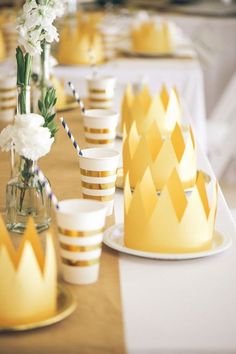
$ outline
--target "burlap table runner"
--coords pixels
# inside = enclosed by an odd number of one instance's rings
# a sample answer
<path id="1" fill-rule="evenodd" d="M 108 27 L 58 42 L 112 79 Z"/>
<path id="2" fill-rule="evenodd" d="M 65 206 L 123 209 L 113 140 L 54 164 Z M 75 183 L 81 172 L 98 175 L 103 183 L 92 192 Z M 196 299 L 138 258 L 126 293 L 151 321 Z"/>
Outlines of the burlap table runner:
<path id="1" fill-rule="evenodd" d="M 78 286 L 68 285 L 74 292 L 78 301 L 78 305 L 77 309 L 71 316 L 60 323 L 46 328 L 29 332 L 9 334 L 0 334 L 0 353 L 35 354 L 41 353 L 48 354 L 103 354 L 114 353 L 121 354 L 125 353 L 124 336 L 121 305 L 118 254 L 105 247 L 102 254 L 101 268 L 99 281 L 95 284 L 83 286 Z M 40 161 L 40 166 L 43 170 L 53 186 L 55 192 L 59 199 L 72 198 L 80 197 L 80 180 L 78 158 L 72 145 L 58 121 L 59 131 L 51 153 Z M 5 204 L 5 187 L 9 177 L 10 166 L 9 159 L 9 154 L 4 153 L 0 153 L 0 208 L 2 209 Z M 84 144 L 81 119 L 78 109 L 64 114 L 64 117 L 68 123 L 76 139 L 83 146 Z M 0 125 L 1 130 L 4 125 Z"/>

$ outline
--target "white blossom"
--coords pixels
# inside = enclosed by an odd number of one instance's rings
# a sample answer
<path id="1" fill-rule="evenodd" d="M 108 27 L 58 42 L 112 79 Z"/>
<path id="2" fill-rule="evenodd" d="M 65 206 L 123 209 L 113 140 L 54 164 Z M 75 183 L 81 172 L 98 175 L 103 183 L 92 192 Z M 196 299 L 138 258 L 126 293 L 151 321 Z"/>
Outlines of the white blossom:
<path id="1" fill-rule="evenodd" d="M 37 114 L 24 114 L 16 116 L 14 124 L 6 127 L 0 134 L 0 148 L 4 151 L 9 151 L 13 144 L 17 153 L 18 153 L 28 159 L 35 161 L 45 155 L 49 152 L 54 141 L 48 128 L 43 127 L 44 122 L 44 118 Z"/>
<path id="2" fill-rule="evenodd" d="M 19 43 L 24 46 L 25 50 L 32 56 L 33 56 L 42 52 L 41 44 L 44 39 L 48 44 L 59 40 L 59 36 L 56 28 L 53 24 L 56 18 L 63 15 L 65 8 L 65 0 L 40 0 L 37 2 L 34 0 L 26 0 L 24 5 L 22 14 L 19 19 L 18 24 L 19 39 Z"/>

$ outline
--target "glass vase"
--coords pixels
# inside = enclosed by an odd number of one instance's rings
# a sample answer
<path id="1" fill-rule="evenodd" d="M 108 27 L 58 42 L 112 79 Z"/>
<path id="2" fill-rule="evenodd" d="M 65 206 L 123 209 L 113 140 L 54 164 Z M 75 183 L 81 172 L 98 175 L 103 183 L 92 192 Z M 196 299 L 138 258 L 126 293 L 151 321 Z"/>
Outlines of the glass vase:
<path id="1" fill-rule="evenodd" d="M 31 87 L 29 86 L 17 86 L 17 114 L 27 114 L 31 112 Z M 14 148 L 14 146 L 12 146 L 11 151 L 11 158 L 10 156 L 11 162 L 11 178 L 13 178 L 18 173 L 19 157 Z"/>
<path id="2" fill-rule="evenodd" d="M 47 195 L 44 184 L 39 181 L 37 174 L 35 174 L 34 169 L 37 163 L 33 161 L 21 156 L 19 160 L 17 175 L 8 182 L 6 189 L 6 221 L 8 230 L 18 233 L 24 233 L 29 216 L 33 217 L 37 231 L 40 232 L 48 228 L 51 220 L 50 216 L 51 202 Z"/>

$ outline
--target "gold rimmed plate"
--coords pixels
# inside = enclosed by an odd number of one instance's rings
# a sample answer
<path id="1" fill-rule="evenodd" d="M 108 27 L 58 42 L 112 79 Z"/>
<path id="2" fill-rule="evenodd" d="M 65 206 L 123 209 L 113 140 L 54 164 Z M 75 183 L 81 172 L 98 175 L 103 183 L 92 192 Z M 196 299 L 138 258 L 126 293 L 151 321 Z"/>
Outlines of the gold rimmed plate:
<path id="1" fill-rule="evenodd" d="M 124 241 L 124 224 L 119 224 L 110 228 L 105 232 L 103 242 L 109 247 L 119 252 L 134 256 L 156 260 L 167 260 L 171 261 L 178 260 L 187 260 L 201 258 L 215 255 L 225 251 L 232 245 L 232 239 L 230 235 L 226 235 L 222 234 L 217 231 L 214 231 L 213 239 L 211 249 L 202 251 L 185 253 L 167 253 L 149 252 L 138 250 L 132 249 L 125 246 Z"/>
<path id="2" fill-rule="evenodd" d="M 0 333 L 7 332 L 13 332 L 26 331 L 40 328 L 52 325 L 57 323 L 61 321 L 66 318 L 73 313 L 77 305 L 76 300 L 74 296 L 70 290 L 63 284 L 59 284 L 58 287 L 57 304 L 57 308 L 55 314 L 49 317 L 42 320 L 29 323 L 25 324 L 21 324 L 9 326 L 0 326 Z"/>

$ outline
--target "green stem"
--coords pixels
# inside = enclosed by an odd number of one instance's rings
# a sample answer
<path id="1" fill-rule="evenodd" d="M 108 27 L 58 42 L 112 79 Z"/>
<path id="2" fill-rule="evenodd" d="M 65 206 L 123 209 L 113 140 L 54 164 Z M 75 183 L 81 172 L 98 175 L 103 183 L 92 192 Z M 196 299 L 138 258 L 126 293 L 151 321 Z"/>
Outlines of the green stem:
<path id="1" fill-rule="evenodd" d="M 41 94 L 41 100 L 44 100 L 46 93 L 47 86 L 46 79 L 45 65 L 46 57 L 46 40 L 42 41 L 41 46 L 42 50 L 40 59 L 41 63 L 41 76 L 40 80 Z"/>

